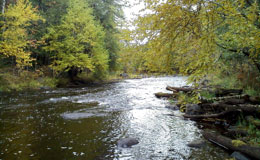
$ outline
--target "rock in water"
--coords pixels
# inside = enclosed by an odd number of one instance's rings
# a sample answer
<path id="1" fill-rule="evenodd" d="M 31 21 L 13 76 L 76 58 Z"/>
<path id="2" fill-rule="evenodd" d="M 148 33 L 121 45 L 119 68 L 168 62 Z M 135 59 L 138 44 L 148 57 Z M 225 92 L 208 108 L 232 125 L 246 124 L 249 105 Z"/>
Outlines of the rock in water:
<path id="1" fill-rule="evenodd" d="M 126 138 L 119 140 L 117 143 L 118 147 L 127 148 L 128 148 L 139 143 L 139 141 L 137 139 L 133 138 Z"/>

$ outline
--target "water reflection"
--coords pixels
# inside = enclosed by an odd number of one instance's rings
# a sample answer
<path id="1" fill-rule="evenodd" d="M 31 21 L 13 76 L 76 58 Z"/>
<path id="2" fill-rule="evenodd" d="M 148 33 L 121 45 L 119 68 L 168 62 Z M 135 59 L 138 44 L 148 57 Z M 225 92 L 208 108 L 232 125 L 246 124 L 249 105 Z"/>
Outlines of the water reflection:
<path id="1" fill-rule="evenodd" d="M 222 159 L 227 156 L 225 153 L 220 154 L 218 148 L 210 146 L 206 149 L 197 150 L 188 148 L 186 144 L 192 140 L 201 138 L 200 130 L 190 121 L 184 121 L 179 115 L 179 111 L 172 111 L 166 108 L 167 101 L 155 98 L 154 92 L 166 92 L 165 87 L 167 85 L 180 86 L 185 85 L 185 78 L 181 77 L 163 77 L 161 78 L 148 78 L 144 79 L 128 80 L 118 83 L 74 89 L 60 89 L 49 91 L 30 92 L 17 94 L 13 93 L 1 96 L 0 111 L 0 159 L 45 159 L 51 160 L 68 159 L 86 159 L 90 160 L 103 159 L 134 159 L 138 160 L 149 159 Z M 115 145 L 120 138 L 133 137 L 138 139 L 140 143 L 130 148 L 119 148 Z"/>

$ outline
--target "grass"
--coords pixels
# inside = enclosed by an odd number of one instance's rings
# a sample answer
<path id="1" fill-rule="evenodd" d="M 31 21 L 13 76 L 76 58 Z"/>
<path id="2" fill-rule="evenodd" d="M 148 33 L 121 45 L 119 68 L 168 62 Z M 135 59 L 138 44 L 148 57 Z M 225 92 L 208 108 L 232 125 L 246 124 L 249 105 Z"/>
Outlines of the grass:
<path id="1" fill-rule="evenodd" d="M 250 96 L 260 96 L 260 89 L 258 87 L 254 88 L 251 87 L 247 87 L 244 91 L 244 93 Z"/>
<path id="2" fill-rule="evenodd" d="M 201 93 L 200 91 L 200 96 L 206 99 L 211 99 L 217 96 L 213 93 L 211 93 L 207 91 L 202 91 Z"/>
<path id="3" fill-rule="evenodd" d="M 239 89 L 241 85 L 239 81 L 237 81 L 239 80 L 234 77 L 236 76 L 225 76 L 221 77 L 223 76 L 217 77 L 219 76 L 214 76 L 212 77 L 211 78 L 210 85 L 215 86 L 219 86 L 220 88 L 233 89 Z"/>
<path id="4" fill-rule="evenodd" d="M 24 71 L 23 71 L 18 74 L 14 74 L 14 73 L 9 71 L 5 71 L 0 73 L 0 91 L 3 92 L 18 91 L 27 90 L 31 90 L 38 89 L 42 87 L 45 87 L 52 88 L 56 87 L 57 81 L 55 78 L 48 77 L 44 77 L 44 76 L 36 72 Z"/>

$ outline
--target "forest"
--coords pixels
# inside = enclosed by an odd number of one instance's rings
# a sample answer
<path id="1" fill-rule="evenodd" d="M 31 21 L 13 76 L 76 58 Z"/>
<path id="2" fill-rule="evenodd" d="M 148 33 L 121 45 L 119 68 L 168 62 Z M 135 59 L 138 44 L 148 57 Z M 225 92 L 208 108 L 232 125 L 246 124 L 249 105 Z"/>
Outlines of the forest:
<path id="1" fill-rule="evenodd" d="M 176 74 L 189 75 L 190 82 L 198 82 L 204 78 L 214 78 L 215 83 L 222 84 L 226 87 L 241 87 L 249 92 L 257 93 L 260 67 L 259 56 L 260 45 L 259 34 L 259 2 L 254 0 L 223 1 L 199 1 L 195 0 L 185 1 L 168 1 L 164 3 L 157 1 L 145 1 L 147 13 L 140 16 L 131 24 L 136 28 L 131 30 L 125 22 L 122 8 L 128 4 L 114 0 L 107 1 L 97 0 L 80 0 L 74 1 L 62 0 L 46 1 L 22 0 L 18 1 L 2 0 L 1 29 L 1 46 L 0 50 L 1 56 L 1 90 L 19 90 L 27 88 L 36 88 L 42 85 L 54 86 L 79 80 L 79 77 L 89 77 L 86 79 L 106 79 L 108 75 L 117 75 L 122 72 L 140 74 L 151 74 L 155 73 L 162 74 Z"/>
<path id="2" fill-rule="evenodd" d="M 155 93 L 156 97 L 170 98 L 169 102 L 177 103 L 178 109 L 185 113 L 184 117 L 198 121 L 206 121 L 210 123 L 217 121 L 233 124 L 246 128 L 246 138 L 233 141 L 211 133 L 205 133 L 204 138 L 213 139 L 218 143 L 229 146 L 232 150 L 237 150 L 259 160 L 260 156 L 249 150 L 259 150 L 260 140 L 260 112 L 259 108 L 260 102 L 260 0 L 138 0 L 145 7 L 137 13 L 136 18 L 128 22 L 124 14 L 124 8 L 129 7 L 129 2 L 117 0 L 0 0 L 1 5 L 0 24 L 0 93 L 5 93 L 19 91 L 76 87 L 109 82 L 126 78 L 139 78 L 143 76 L 174 76 L 179 75 L 187 77 L 187 82 L 193 86 L 186 87 L 176 87 L 168 86 L 167 90 L 174 93 Z M 190 112 L 188 108 L 195 108 L 189 104 L 196 104 L 200 108 L 199 113 Z M 241 128 L 236 129 L 233 138 L 242 137 Z M 245 146 L 243 140 L 254 146 Z"/>
<path id="3" fill-rule="evenodd" d="M 119 73 L 148 74 L 174 74 L 189 75 L 190 82 L 196 83 L 204 79 L 214 79 L 214 83 L 229 87 L 241 87 L 251 94 L 257 94 L 259 85 L 259 74 L 260 68 L 259 55 L 259 1 L 250 0 L 224 1 L 200 1 L 196 0 L 159 2 L 155 0 L 149 1 L 143 1 L 146 7 L 143 14 L 134 20 L 131 24 L 136 29 L 130 29 L 124 18 L 123 7 L 127 7 L 127 1 L 105 0 L 79 0 L 75 1 L 63 0 L 46 1 L 42 0 L 1 0 L 1 34 L 0 63 L 1 71 L 0 90 L 6 91 L 11 90 L 22 90 L 28 88 L 37 88 L 41 86 L 53 87 L 84 79 L 87 81 L 104 80 L 110 77 L 118 77 Z"/>
<path id="4" fill-rule="evenodd" d="M 119 32 L 119 27 L 123 17 L 122 4 L 116 1 L 89 0 L 60 0 L 48 1 L 37 0 L 33 1 L 25 0 L 2 0 L 1 29 L 1 46 L 0 50 L 1 56 L 1 85 L 0 90 L 23 90 L 27 88 L 34 89 L 43 86 L 54 87 L 61 83 L 65 84 L 75 80 L 80 74 L 84 74 L 91 78 L 102 79 L 109 73 L 117 70 L 120 45 L 118 36 Z"/>

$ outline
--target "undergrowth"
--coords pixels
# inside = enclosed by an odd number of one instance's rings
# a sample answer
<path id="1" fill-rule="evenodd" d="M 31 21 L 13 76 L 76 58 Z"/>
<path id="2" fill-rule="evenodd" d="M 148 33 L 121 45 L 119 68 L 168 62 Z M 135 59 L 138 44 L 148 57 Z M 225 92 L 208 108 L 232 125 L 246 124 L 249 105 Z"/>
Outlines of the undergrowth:
<path id="1" fill-rule="evenodd" d="M 189 104 L 196 104 L 200 103 L 199 96 L 199 94 L 195 93 L 186 94 L 181 92 L 178 95 L 177 100 L 178 98 L 178 105 L 180 105 L 180 110 L 181 112 L 185 112 L 186 108 L 186 105 Z"/>
<path id="2" fill-rule="evenodd" d="M 260 124 L 260 119 L 254 118 L 252 117 L 254 116 L 250 116 L 246 117 L 246 118 L 241 115 L 237 123 L 237 125 L 239 128 L 243 128 L 243 129 L 247 130 L 248 134 L 247 138 L 246 136 L 245 138 L 246 142 L 247 140 L 249 144 L 260 146 L 260 131 L 258 127 L 260 126 L 260 125 L 256 125 L 257 123 Z M 252 120 L 247 120 L 250 118 Z"/>
<path id="3" fill-rule="evenodd" d="M 20 74 L 6 71 L 8 72 L 1 72 L 0 75 L 0 90 L 1 92 L 18 91 L 36 89 L 40 89 L 38 88 L 45 87 L 52 88 L 56 87 L 57 81 L 55 78 L 47 77 L 43 76 L 43 73 L 39 71 L 39 72 L 22 71 L 18 73 Z"/>

